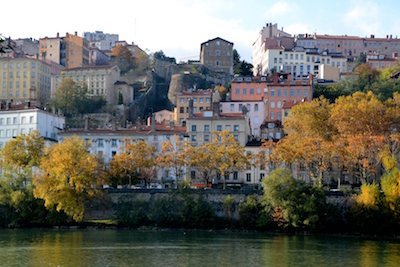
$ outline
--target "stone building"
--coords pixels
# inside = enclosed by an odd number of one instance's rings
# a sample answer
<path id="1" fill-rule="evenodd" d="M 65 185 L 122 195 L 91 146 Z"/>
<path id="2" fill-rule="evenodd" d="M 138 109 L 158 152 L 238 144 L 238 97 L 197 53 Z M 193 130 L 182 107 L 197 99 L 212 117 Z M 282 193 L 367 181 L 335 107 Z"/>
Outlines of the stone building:
<path id="1" fill-rule="evenodd" d="M 211 70 L 217 72 L 227 73 L 228 74 L 233 75 L 233 43 L 223 39 L 219 37 L 212 39 L 202 43 L 200 51 L 200 63 Z"/>

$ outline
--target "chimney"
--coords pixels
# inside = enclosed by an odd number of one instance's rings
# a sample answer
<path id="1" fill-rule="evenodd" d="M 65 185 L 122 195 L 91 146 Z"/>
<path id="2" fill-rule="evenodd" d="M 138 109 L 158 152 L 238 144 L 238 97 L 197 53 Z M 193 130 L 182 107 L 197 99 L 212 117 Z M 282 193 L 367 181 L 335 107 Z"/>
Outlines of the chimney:
<path id="1" fill-rule="evenodd" d="M 25 108 L 30 108 L 31 106 L 30 100 L 29 102 L 28 100 L 25 104 Z"/>
<path id="2" fill-rule="evenodd" d="M 155 114 L 153 113 L 151 117 L 151 131 L 155 131 L 156 129 L 156 125 Z"/>
<path id="3" fill-rule="evenodd" d="M 219 117 L 220 115 L 220 103 L 218 102 L 213 102 L 212 105 L 213 116 L 215 117 Z"/>
<path id="4" fill-rule="evenodd" d="M 193 112 L 194 114 L 193 109 L 193 99 L 190 98 L 188 102 L 188 109 L 189 113 L 188 111 L 189 118 L 192 118 L 193 116 Z"/>
<path id="5" fill-rule="evenodd" d="M 89 118 L 87 115 L 85 118 L 84 130 L 87 131 L 89 128 Z"/>
<path id="6" fill-rule="evenodd" d="M 58 39 L 59 37 L 59 33 L 58 31 L 56 35 L 57 37 Z"/>
<path id="7" fill-rule="evenodd" d="M 75 31 L 75 36 L 77 36 L 77 31 Z"/>
<path id="8" fill-rule="evenodd" d="M 11 108 L 12 104 L 11 100 L 10 102 L 7 102 L 6 106 L 6 110 L 9 110 Z"/>
<path id="9" fill-rule="evenodd" d="M 278 74 L 279 73 L 275 72 L 273 74 L 273 83 L 276 84 L 277 84 L 279 80 L 278 78 Z"/>

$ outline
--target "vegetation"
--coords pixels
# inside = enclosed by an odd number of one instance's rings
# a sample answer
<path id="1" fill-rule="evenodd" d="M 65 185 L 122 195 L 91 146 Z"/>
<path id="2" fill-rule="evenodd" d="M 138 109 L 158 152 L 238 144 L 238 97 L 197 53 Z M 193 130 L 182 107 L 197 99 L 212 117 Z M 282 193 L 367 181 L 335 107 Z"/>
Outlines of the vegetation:
<path id="1" fill-rule="evenodd" d="M 356 92 L 363 92 L 365 93 L 369 91 L 373 92 L 379 100 L 384 101 L 391 97 L 395 92 L 400 93 L 400 85 L 397 80 L 391 78 L 391 74 L 398 72 L 400 69 L 400 63 L 398 63 L 394 66 L 378 71 L 372 68 L 367 64 L 361 62 L 354 70 L 354 77 L 326 86 L 316 84 L 314 92 L 314 97 L 317 98 L 323 96 L 331 102 L 334 102 L 339 96 L 349 96 Z"/>
<path id="2" fill-rule="evenodd" d="M 71 78 L 67 78 L 62 80 L 60 84 L 55 93 L 55 95 L 51 103 L 52 106 L 63 113 L 67 118 L 86 113 L 91 113 L 100 109 L 104 106 L 106 102 L 103 98 L 99 97 L 89 97 L 87 94 L 87 88 L 76 83 Z"/>
<path id="3" fill-rule="evenodd" d="M 236 49 L 234 49 L 233 52 L 233 66 L 234 74 L 236 74 L 242 76 L 253 76 L 253 65 L 245 61 L 240 59 L 240 56 Z"/>
<path id="4" fill-rule="evenodd" d="M 131 51 L 125 46 L 121 45 L 117 45 L 112 49 L 111 54 L 114 59 L 115 62 L 118 66 L 121 72 L 121 74 L 124 74 L 134 67 L 134 60 Z"/>

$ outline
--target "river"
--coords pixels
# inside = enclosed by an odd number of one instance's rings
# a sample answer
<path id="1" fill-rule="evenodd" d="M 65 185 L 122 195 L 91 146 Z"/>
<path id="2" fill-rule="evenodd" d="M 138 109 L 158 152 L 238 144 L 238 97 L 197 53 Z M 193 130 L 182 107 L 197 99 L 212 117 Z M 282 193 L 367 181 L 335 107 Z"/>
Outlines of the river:
<path id="1" fill-rule="evenodd" d="M 15 230 L 0 230 L 0 265 L 9 267 L 16 266 L 57 266 L 61 267 L 70 266 L 155 266 L 159 267 L 170 266 L 186 266 L 190 267 L 203 266 L 305 266 L 309 267 L 334 266 L 348 267 L 357 266 L 369 267 L 376 266 L 400 266 L 400 241 L 378 241 L 352 237 L 274 235 L 263 233 L 259 233 L 195 231 L 148 231 L 126 230 L 106 230 L 88 229 L 82 230 L 19 229 Z"/>

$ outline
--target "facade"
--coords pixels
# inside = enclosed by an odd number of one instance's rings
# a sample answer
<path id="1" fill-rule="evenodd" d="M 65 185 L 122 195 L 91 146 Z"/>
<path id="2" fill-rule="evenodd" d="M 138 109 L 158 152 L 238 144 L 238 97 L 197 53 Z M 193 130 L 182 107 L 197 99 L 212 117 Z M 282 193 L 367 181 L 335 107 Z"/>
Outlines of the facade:
<path id="1" fill-rule="evenodd" d="M 281 121 L 277 120 L 273 121 L 265 121 L 260 127 L 261 135 L 261 139 L 264 140 L 270 140 L 277 141 L 283 138 L 284 137 L 283 126 Z"/>
<path id="2" fill-rule="evenodd" d="M 306 48 L 317 48 L 321 52 L 324 50 L 328 50 L 331 52 L 336 52 L 341 53 L 345 56 L 356 57 L 361 53 L 368 53 L 372 52 L 385 55 L 385 56 L 390 57 L 397 56 L 400 51 L 400 39 L 391 37 L 393 35 L 387 35 L 386 38 L 376 38 L 373 34 L 368 38 L 364 38 L 356 36 L 341 35 L 343 36 L 335 35 L 301 34 L 296 36 L 296 45 Z"/>
<path id="3" fill-rule="evenodd" d="M 102 51 L 96 47 L 90 47 L 89 52 L 89 64 L 92 65 L 106 65 L 110 63 L 110 57 L 107 55 Z"/>
<path id="4" fill-rule="evenodd" d="M 212 106 L 212 97 L 213 93 L 211 89 L 206 90 L 189 90 L 181 92 L 176 95 L 175 112 L 175 119 L 176 123 L 180 126 L 185 126 L 187 119 L 189 116 L 189 100 L 192 99 L 193 101 L 193 113 L 201 112 L 207 110 L 211 110 Z"/>
<path id="5" fill-rule="evenodd" d="M 319 73 L 321 65 L 328 65 L 332 67 L 338 68 L 340 73 L 348 72 L 347 58 L 336 54 L 331 54 L 326 51 L 320 53 L 314 52 L 309 52 L 301 48 L 296 48 L 292 50 L 285 50 L 284 47 L 278 47 L 267 47 L 263 56 L 260 68 L 261 73 L 268 73 L 274 70 L 275 71 L 287 73 L 291 74 L 296 79 L 300 79 L 309 75 L 310 74 L 317 76 Z"/>
<path id="6" fill-rule="evenodd" d="M 220 132 L 226 130 L 233 134 L 234 138 L 243 146 L 247 143 L 250 133 L 249 121 L 248 117 L 244 114 L 240 113 L 222 113 L 211 111 L 202 111 L 204 112 L 194 114 L 187 119 L 187 126 L 186 124 L 187 133 L 189 136 L 189 143 L 193 146 L 199 146 L 206 142 L 210 142 L 215 136 L 215 132 Z"/>
<path id="7" fill-rule="evenodd" d="M 118 42 L 119 38 L 119 34 L 114 34 L 104 33 L 101 31 L 97 31 L 93 32 L 84 32 L 83 37 L 89 42 L 90 42 L 91 46 L 93 45 L 99 49 L 100 50 L 110 50 L 114 47 L 116 42 Z"/>
<path id="8" fill-rule="evenodd" d="M 120 104 L 127 106 L 132 103 L 133 103 L 134 99 L 134 90 L 132 86 L 131 86 L 127 83 L 123 81 L 116 81 L 114 84 L 114 92 L 115 92 L 114 96 L 114 100 L 109 102 L 109 103 L 121 105 Z"/>
<path id="9" fill-rule="evenodd" d="M 391 67 L 397 64 L 398 62 L 398 57 L 392 58 L 390 58 L 382 54 L 378 54 L 374 53 L 375 54 L 367 54 L 366 58 L 366 62 L 370 67 L 375 69 L 378 70 L 382 70 L 380 69 Z"/>
<path id="10" fill-rule="evenodd" d="M 98 156 L 105 164 L 109 164 L 113 156 L 124 151 L 127 144 L 140 140 L 144 140 L 150 145 L 155 146 L 157 152 L 161 151 L 163 143 L 168 140 L 175 146 L 176 145 L 175 140 L 184 140 L 185 128 L 179 127 L 169 127 L 169 126 L 153 124 L 152 126 L 135 126 L 131 128 L 105 129 L 69 130 L 59 133 L 59 141 L 76 136 L 85 141 L 89 146 L 89 152 L 94 155 Z M 176 178 L 171 170 L 166 170 L 159 167 L 152 182 L 157 184 L 164 183 L 177 183 Z"/>
<path id="11" fill-rule="evenodd" d="M 222 114 L 229 113 L 235 113 L 235 112 L 239 113 L 243 112 L 243 108 L 246 108 L 247 115 L 250 121 L 250 131 L 252 136 L 261 137 L 260 127 L 264 121 L 266 117 L 267 111 L 267 103 L 261 100 L 262 101 L 238 101 L 220 102 L 220 111 Z"/>
<path id="12" fill-rule="evenodd" d="M 49 140 L 57 141 L 59 132 L 65 128 L 65 118 L 52 113 L 50 113 L 36 107 L 31 106 L 29 102 L 18 105 L 12 105 L 11 103 L 1 104 L 0 115 L 0 148 L 3 147 L 6 142 L 15 137 L 21 134 L 27 134 L 37 130 L 41 136 Z"/>
<path id="13" fill-rule="evenodd" d="M 56 71 L 51 65 L 37 59 L 27 58 L 0 58 L 0 100 L 9 100 L 13 99 L 15 102 L 29 100 L 38 102 L 38 104 L 43 105 L 47 103 L 50 98 L 51 76 L 52 71 Z"/>
<path id="14" fill-rule="evenodd" d="M 25 57 L 38 58 L 39 54 L 39 41 L 31 38 L 23 38 L 21 39 L 17 39 L 15 40 L 16 48 L 22 52 L 22 53 Z"/>
<path id="15" fill-rule="evenodd" d="M 156 112 L 154 112 L 155 120 L 158 123 L 163 123 L 168 122 L 166 123 L 174 122 L 174 112 L 164 109 L 163 110 Z"/>
<path id="16" fill-rule="evenodd" d="M 40 38 L 39 47 L 39 58 L 44 61 L 51 61 L 64 66 L 67 68 L 71 68 L 80 67 L 84 66 L 89 65 L 89 44 L 87 40 L 77 35 L 77 31 L 75 34 L 71 34 L 67 33 L 65 37 L 60 37 L 57 32 L 57 37 L 53 38 L 43 37 L 45 38 Z"/>
<path id="17" fill-rule="evenodd" d="M 313 78 L 311 74 L 308 80 L 299 80 L 293 81 L 289 74 L 287 80 L 281 80 L 276 73 L 273 82 L 268 82 L 265 77 L 237 77 L 233 79 L 231 89 L 231 101 L 263 101 L 267 103 L 266 112 L 266 121 L 282 120 L 282 110 L 284 102 L 292 101 L 296 101 L 298 102 L 310 100 L 312 98 L 313 88 Z"/>
<path id="18" fill-rule="evenodd" d="M 99 96 L 103 97 L 110 103 L 116 103 L 117 99 L 114 90 L 114 85 L 120 78 L 120 72 L 118 66 L 114 65 L 114 66 L 105 65 L 103 66 L 91 66 L 75 68 L 67 69 L 62 70 L 59 75 L 52 76 L 51 91 L 52 95 L 54 94 L 59 85 L 63 79 L 67 78 L 71 78 L 77 83 L 83 86 L 87 87 L 89 97 L 90 96 Z"/>
<path id="19" fill-rule="evenodd" d="M 200 63 L 211 70 L 217 72 L 225 73 L 228 74 L 233 75 L 233 46 L 234 44 L 219 37 L 212 39 L 202 43 L 200 51 Z"/>

